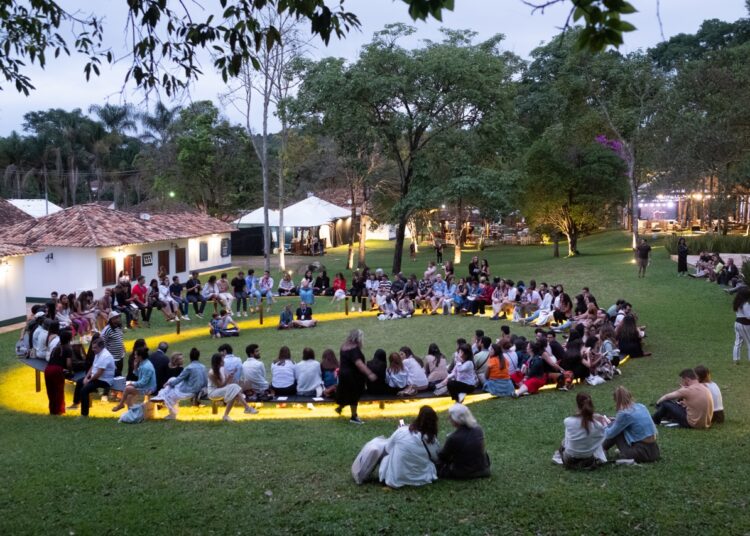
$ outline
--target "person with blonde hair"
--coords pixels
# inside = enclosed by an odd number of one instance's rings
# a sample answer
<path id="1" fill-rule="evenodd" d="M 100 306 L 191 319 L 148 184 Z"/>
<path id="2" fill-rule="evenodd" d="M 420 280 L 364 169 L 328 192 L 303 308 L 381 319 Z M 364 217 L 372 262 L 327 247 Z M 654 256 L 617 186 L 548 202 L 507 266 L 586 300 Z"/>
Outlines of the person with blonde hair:
<path id="1" fill-rule="evenodd" d="M 603 447 L 605 452 L 614 446 L 618 447 L 620 459 L 631 459 L 638 463 L 645 463 L 658 461 L 660 457 L 660 452 L 656 439 L 657 432 L 653 421 L 646 407 L 642 404 L 636 403 L 630 391 L 623 386 L 618 386 L 613 393 L 616 410 L 615 419 L 606 427 Z"/>
<path id="2" fill-rule="evenodd" d="M 375 382 L 378 377 L 366 366 L 364 354 L 362 352 L 364 333 L 359 329 L 354 329 L 349 333 L 340 350 L 340 362 L 338 384 L 336 391 L 336 398 L 337 406 L 334 410 L 340 415 L 345 406 L 351 406 L 351 417 L 350 422 L 354 424 L 364 424 L 357 414 L 358 402 L 365 389 L 366 379 Z"/>
<path id="3" fill-rule="evenodd" d="M 485 448 L 484 434 L 470 410 L 462 404 L 456 403 L 448 409 L 450 423 L 455 427 L 455 431 L 448 435 L 444 446 L 438 454 L 437 469 L 439 478 L 456 479 L 470 479 L 490 476 L 490 460 Z"/>

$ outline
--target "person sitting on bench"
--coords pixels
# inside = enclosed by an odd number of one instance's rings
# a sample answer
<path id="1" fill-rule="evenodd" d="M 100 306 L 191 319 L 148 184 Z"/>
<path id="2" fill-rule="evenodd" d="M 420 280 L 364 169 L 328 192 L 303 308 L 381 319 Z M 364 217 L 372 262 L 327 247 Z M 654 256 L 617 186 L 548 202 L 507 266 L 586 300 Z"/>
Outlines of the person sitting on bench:
<path id="1" fill-rule="evenodd" d="M 242 384 L 244 392 L 249 392 L 250 396 L 255 400 L 265 400 L 271 398 L 269 392 L 270 385 L 266 378 L 266 371 L 264 363 L 261 360 L 260 350 L 258 344 L 249 344 L 246 348 L 246 352 L 247 358 L 242 365 Z"/>
<path id="2" fill-rule="evenodd" d="M 89 413 L 89 395 L 99 388 L 109 389 L 114 379 L 115 367 L 114 357 L 106 350 L 106 344 L 100 337 L 92 341 L 92 348 L 95 354 L 93 363 L 86 376 L 77 382 L 75 387 L 73 404 L 66 409 L 72 410 L 77 409 L 80 405 L 82 417 L 88 417 Z"/>
<path id="3" fill-rule="evenodd" d="M 160 390 L 158 394 L 150 399 L 153 401 L 163 401 L 169 412 L 164 420 L 175 420 L 177 417 L 177 405 L 179 400 L 192 398 L 200 394 L 201 391 L 207 387 L 207 373 L 206 368 L 203 364 L 199 362 L 200 356 L 200 351 L 193 347 L 190 352 L 190 364 L 176 377 L 170 378 L 167 382 L 164 388 Z"/>
<path id="4" fill-rule="evenodd" d="M 138 380 L 135 382 L 127 384 L 123 393 L 122 399 L 117 405 L 112 408 L 113 413 L 119 411 L 126 406 L 130 409 L 133 404 L 137 395 L 149 395 L 155 392 L 157 386 L 156 373 L 153 365 L 148 358 L 148 350 L 145 348 L 141 348 L 136 353 L 135 357 L 136 373 Z"/>

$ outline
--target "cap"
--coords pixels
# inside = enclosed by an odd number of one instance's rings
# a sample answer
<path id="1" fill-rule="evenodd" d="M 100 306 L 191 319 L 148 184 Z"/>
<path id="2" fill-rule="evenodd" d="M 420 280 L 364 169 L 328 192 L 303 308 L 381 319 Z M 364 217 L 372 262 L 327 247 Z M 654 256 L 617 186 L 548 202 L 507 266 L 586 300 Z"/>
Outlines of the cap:
<path id="1" fill-rule="evenodd" d="M 46 316 L 46 313 L 42 311 L 38 311 L 34 316 L 34 318 L 40 318 Z"/>
<path id="2" fill-rule="evenodd" d="M 108 320 L 112 319 L 113 318 L 118 318 L 120 317 L 120 313 L 116 311 L 111 311 L 108 316 Z"/>

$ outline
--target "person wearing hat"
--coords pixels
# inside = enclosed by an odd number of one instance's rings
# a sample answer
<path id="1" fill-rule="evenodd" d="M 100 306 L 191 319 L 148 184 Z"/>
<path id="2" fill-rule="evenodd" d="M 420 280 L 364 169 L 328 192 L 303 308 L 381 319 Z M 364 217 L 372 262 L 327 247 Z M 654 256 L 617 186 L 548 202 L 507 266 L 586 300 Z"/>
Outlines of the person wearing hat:
<path id="1" fill-rule="evenodd" d="M 107 323 L 101 333 L 101 337 L 104 341 L 106 348 L 113 357 L 115 364 L 115 376 L 122 376 L 123 361 L 125 354 L 121 316 L 119 312 L 113 310 L 109 313 Z"/>

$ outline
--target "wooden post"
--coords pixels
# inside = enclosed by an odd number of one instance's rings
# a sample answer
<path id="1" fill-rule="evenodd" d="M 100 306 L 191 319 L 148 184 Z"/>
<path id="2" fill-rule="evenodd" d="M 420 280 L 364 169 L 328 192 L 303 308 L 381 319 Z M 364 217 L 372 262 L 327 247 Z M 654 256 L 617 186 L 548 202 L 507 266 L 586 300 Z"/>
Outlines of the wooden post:
<path id="1" fill-rule="evenodd" d="M 41 390 L 41 371 L 35 369 L 35 386 L 36 392 L 40 392 Z"/>
<path id="2" fill-rule="evenodd" d="M 344 311 L 346 316 L 350 315 L 349 314 L 349 296 L 346 296 L 345 299 Z"/>
<path id="3" fill-rule="evenodd" d="M 175 320 L 176 332 L 177 335 L 180 335 L 181 329 L 181 321 L 180 317 L 177 317 Z"/>
<path id="4" fill-rule="evenodd" d="M 263 325 L 263 298 L 262 295 L 259 301 L 259 321 L 260 325 Z"/>

